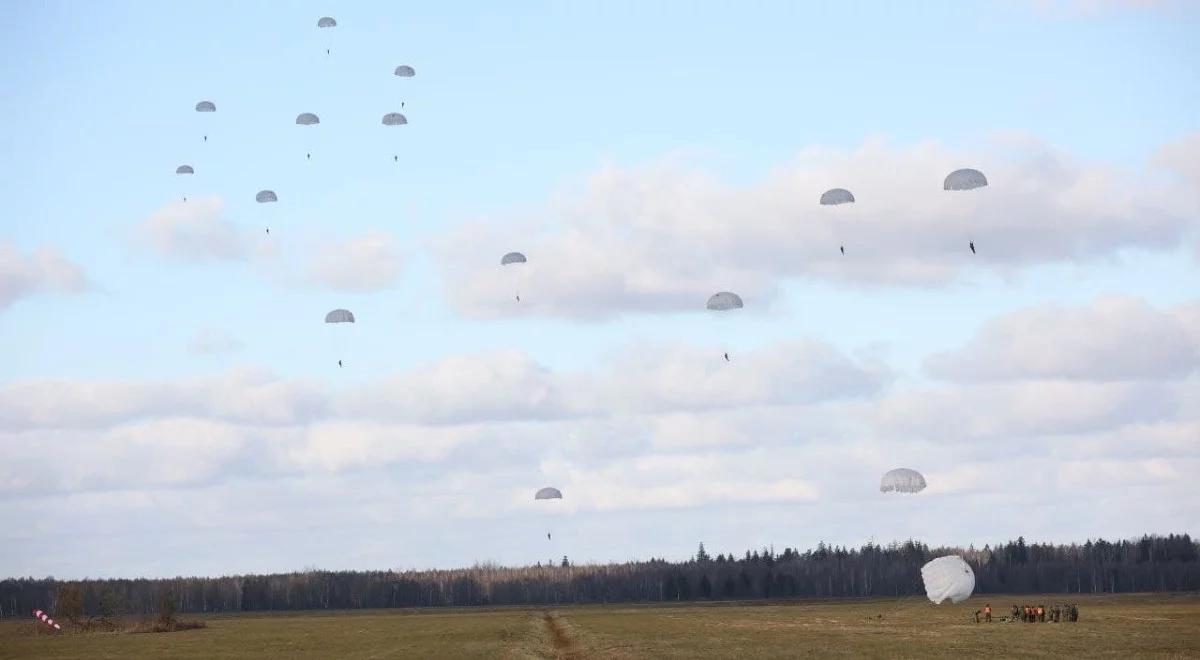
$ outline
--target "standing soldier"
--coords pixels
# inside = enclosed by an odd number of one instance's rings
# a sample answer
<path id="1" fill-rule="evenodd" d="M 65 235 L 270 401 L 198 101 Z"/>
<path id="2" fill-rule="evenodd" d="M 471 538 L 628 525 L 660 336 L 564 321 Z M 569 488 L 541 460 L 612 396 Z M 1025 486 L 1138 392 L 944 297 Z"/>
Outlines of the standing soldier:
<path id="1" fill-rule="evenodd" d="M 984 609 L 983 608 L 984 618 L 984 622 L 992 622 L 992 609 L 990 603 L 986 603 Z"/>

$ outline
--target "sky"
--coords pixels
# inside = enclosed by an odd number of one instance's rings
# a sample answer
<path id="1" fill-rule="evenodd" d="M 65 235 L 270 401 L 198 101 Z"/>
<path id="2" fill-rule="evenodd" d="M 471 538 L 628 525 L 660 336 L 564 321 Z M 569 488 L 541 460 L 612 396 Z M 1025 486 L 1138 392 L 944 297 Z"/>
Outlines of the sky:
<path id="1" fill-rule="evenodd" d="M 28 2 L 16 2 L 0 15 L 0 200 L 0 576 L 161 576 L 302 570 L 455 567 L 486 561 L 523 565 L 568 555 L 574 562 L 689 557 L 702 540 L 710 552 L 904 540 L 980 546 L 1017 537 L 1060 542 L 1199 530 L 1200 500 L 1189 476 L 1200 472 L 1200 52 L 1200 9 L 1180 1 L 1058 0 L 892 3 L 710 2 L 340 3 L 336 29 L 317 30 L 322 3 Z M 915 496 L 879 493 L 879 476 L 896 466 L 921 470 L 929 487 Z M 983 170 L 990 185 L 967 193 L 942 191 L 944 175 L 963 166 Z M 739 292 L 746 308 L 721 315 L 704 309 L 714 291 Z M 820 193 L 835 186 L 852 190 L 854 205 L 819 206 Z M 323 324 L 333 308 L 351 309 L 355 324 Z M 563 501 L 534 502 L 541 486 L 560 487 Z M 516 249 L 529 263 L 502 268 L 499 257 Z M 401 110 L 409 124 L 385 128 L 381 115 Z M 299 112 L 318 113 L 320 125 L 296 126 Z M 277 204 L 254 202 L 264 188 L 277 192 Z"/>

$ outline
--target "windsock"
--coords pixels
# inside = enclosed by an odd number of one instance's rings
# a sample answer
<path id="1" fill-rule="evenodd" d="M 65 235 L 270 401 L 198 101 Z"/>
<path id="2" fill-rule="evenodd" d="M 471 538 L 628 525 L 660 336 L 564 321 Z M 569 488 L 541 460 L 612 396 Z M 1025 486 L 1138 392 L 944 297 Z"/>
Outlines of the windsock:
<path id="1" fill-rule="evenodd" d="M 39 609 L 33 610 L 33 615 L 47 625 L 57 630 L 61 630 L 61 626 L 51 618 L 43 611 Z"/>

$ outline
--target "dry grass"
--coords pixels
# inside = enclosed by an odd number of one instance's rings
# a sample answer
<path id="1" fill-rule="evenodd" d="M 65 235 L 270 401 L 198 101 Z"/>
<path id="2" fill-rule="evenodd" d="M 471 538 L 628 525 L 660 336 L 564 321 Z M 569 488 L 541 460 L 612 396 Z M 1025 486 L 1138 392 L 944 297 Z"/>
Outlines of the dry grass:
<path id="1" fill-rule="evenodd" d="M 1011 603 L 1058 603 L 1062 597 L 990 596 L 959 605 L 931 606 L 921 598 L 663 606 L 610 606 L 564 607 L 549 611 L 521 609 L 412 610 L 224 616 L 206 618 L 207 628 L 160 635 L 105 633 L 38 635 L 33 620 L 0 622 L 0 658 L 297 658 L 373 659 L 378 658 L 681 658 L 886 657 L 890 658 L 987 657 L 1200 657 L 1200 594 L 1094 596 L 1077 597 L 1082 617 L 1077 624 L 975 623 L 971 613 L 989 601 L 997 614 L 1006 614 Z"/>

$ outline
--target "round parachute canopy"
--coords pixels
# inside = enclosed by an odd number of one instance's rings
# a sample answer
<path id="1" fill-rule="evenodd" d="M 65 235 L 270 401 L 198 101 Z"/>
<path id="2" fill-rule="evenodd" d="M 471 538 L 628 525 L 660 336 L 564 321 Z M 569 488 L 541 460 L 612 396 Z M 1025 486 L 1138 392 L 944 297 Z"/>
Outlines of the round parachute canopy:
<path id="1" fill-rule="evenodd" d="M 328 28 L 337 26 L 337 21 L 332 17 L 326 16 L 320 18 L 317 23 L 317 28 Z"/>
<path id="2" fill-rule="evenodd" d="M 855 198 L 851 192 L 845 189 L 839 188 L 834 188 L 823 193 L 820 198 L 820 205 L 836 205 L 855 202 Z"/>
<path id="3" fill-rule="evenodd" d="M 353 313 L 345 309 L 335 309 L 325 314 L 325 323 L 355 323 L 355 318 Z"/>
<path id="4" fill-rule="evenodd" d="M 954 603 L 959 603 L 969 598 L 973 592 L 975 585 L 975 576 L 970 566 L 958 554 L 937 558 L 925 564 L 921 570 L 922 577 L 928 598 L 936 605 L 948 600 Z"/>
<path id="5" fill-rule="evenodd" d="M 295 122 L 298 125 L 315 125 L 320 123 L 319 117 L 315 114 L 305 112 L 307 113 L 302 113 L 297 116 Z"/>
<path id="6" fill-rule="evenodd" d="M 708 310 L 724 311 L 743 308 L 743 301 L 737 294 L 730 292 L 718 292 L 709 297 L 706 306 Z"/>
<path id="7" fill-rule="evenodd" d="M 401 65 L 396 67 L 394 71 L 394 75 L 401 77 L 415 77 L 415 71 L 412 66 L 405 65 Z"/>
<path id="8" fill-rule="evenodd" d="M 198 112 L 215 112 L 216 108 L 215 104 L 210 101 L 201 101 L 196 104 L 195 109 Z"/>
<path id="9" fill-rule="evenodd" d="M 527 261 L 525 255 L 519 252 L 511 252 L 504 255 L 500 261 L 501 265 L 507 265 L 517 263 L 526 263 Z"/>
<path id="10" fill-rule="evenodd" d="M 277 202 L 277 196 L 275 192 L 270 190 L 262 190 L 257 193 L 255 197 L 256 201 L 260 203 Z"/>
<path id="11" fill-rule="evenodd" d="M 382 119 L 382 125 L 389 126 L 405 125 L 408 123 L 406 117 L 400 113 L 393 112 L 384 115 Z"/>
<path id="12" fill-rule="evenodd" d="M 538 490 L 535 495 L 535 500 L 558 499 L 562 499 L 562 492 L 556 488 L 550 487 L 546 487 Z"/>
<path id="13" fill-rule="evenodd" d="M 923 476 L 917 471 L 906 468 L 898 468 L 889 471 L 883 475 L 880 484 L 880 492 L 918 493 L 926 487 L 926 482 Z"/>
<path id="14" fill-rule="evenodd" d="M 977 170 L 968 168 L 952 171 L 944 180 L 944 190 L 970 190 L 980 188 L 988 185 L 987 180 L 983 173 Z"/>
<path id="15" fill-rule="evenodd" d="M 175 173 L 178 174 L 194 174 L 194 170 L 192 166 L 188 165 L 181 165 L 176 168 Z"/>

